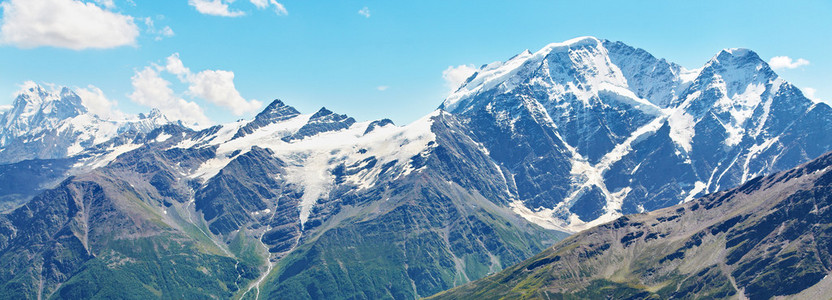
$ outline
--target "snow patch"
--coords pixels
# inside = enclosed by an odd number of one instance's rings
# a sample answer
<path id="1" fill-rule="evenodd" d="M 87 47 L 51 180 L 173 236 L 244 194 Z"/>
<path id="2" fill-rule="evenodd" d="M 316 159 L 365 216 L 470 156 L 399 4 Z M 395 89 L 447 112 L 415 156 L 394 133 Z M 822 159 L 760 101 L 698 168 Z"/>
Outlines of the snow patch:
<path id="1" fill-rule="evenodd" d="M 160 143 L 165 141 L 172 137 L 172 135 L 165 133 L 160 133 L 155 140 L 156 142 L 160 142 Z"/>
<path id="2" fill-rule="evenodd" d="M 695 121 L 692 115 L 689 114 L 683 110 L 676 110 L 671 113 L 667 119 L 670 127 L 670 138 L 678 145 L 688 153 L 692 152 L 692 139 L 695 135 Z"/>
<path id="3" fill-rule="evenodd" d="M 687 197 L 683 200 L 683 202 L 687 202 L 691 201 L 706 189 L 709 186 L 705 183 L 700 181 L 698 181 L 694 183 L 694 188 L 689 192 Z"/>
<path id="4" fill-rule="evenodd" d="M 113 161 L 120 155 L 132 151 L 141 147 L 141 144 L 136 144 L 131 143 L 117 146 L 112 146 L 105 150 L 104 154 L 85 158 L 74 165 L 75 172 L 80 172 L 83 170 L 90 170 L 106 166 Z"/>

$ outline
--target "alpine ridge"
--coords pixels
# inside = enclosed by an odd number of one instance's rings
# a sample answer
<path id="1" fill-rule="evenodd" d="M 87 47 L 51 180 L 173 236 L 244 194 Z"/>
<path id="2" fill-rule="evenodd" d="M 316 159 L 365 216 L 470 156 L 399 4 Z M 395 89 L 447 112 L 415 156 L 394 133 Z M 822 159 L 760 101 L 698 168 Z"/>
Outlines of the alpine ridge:
<path id="1" fill-rule="evenodd" d="M 72 90 L 48 91 L 34 85 L 24 90 L 13 109 L 3 115 L 0 179 L 25 178 L 0 184 L 0 199 L 7 211 L 0 217 L 0 298 L 122 298 L 125 290 L 139 299 L 161 294 L 175 298 L 300 299 L 416 299 L 474 281 L 529 258 L 572 233 L 628 215 L 691 202 L 703 195 L 729 189 L 759 176 L 795 167 L 832 149 L 832 111 L 826 104 L 813 102 L 779 76 L 752 51 L 741 49 L 722 50 L 700 69 L 689 70 L 622 43 L 584 37 L 524 52 L 506 61 L 483 65 L 433 112 L 403 127 L 385 119 L 364 122 L 323 108 L 313 113 L 303 113 L 277 99 L 253 118 L 197 130 L 168 120 L 157 111 L 126 120 L 104 120 L 90 114 Z"/>

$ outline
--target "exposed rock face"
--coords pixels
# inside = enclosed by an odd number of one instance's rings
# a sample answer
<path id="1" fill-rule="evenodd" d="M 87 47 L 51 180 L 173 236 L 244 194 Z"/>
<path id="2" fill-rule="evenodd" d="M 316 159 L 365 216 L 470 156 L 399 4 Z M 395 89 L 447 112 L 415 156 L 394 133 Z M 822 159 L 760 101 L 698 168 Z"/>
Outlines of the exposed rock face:
<path id="1" fill-rule="evenodd" d="M 276 99 L 260 113 L 250 122 L 238 130 L 233 139 L 239 138 L 251 133 L 258 129 L 271 124 L 287 120 L 295 117 L 301 114 L 295 108 L 285 104 L 280 100 Z"/>
<path id="2" fill-rule="evenodd" d="M 577 298 L 658 298 L 726 298 L 742 294 L 750 299 L 769 299 L 775 296 L 790 296 L 800 299 L 818 298 L 832 287 L 832 280 L 827 280 L 832 262 L 832 178 L 832 152 L 795 169 L 753 179 L 738 188 L 709 195 L 691 202 L 648 213 L 624 216 L 614 221 L 574 235 L 526 261 L 485 279 L 439 294 L 431 299 L 485 299 L 516 298 L 534 299 Z"/>
<path id="3" fill-rule="evenodd" d="M 308 122 L 294 134 L 283 138 L 284 142 L 290 142 L 294 140 L 298 140 L 325 132 L 342 130 L 351 127 L 356 121 L 351 117 L 337 114 L 325 108 L 322 108 L 310 117 Z"/>

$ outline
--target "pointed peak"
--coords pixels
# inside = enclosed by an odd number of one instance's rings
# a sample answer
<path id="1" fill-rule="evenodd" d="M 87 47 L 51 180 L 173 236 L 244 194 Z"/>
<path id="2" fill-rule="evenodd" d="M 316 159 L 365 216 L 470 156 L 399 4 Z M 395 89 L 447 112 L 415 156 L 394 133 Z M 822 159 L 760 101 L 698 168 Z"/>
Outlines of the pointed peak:
<path id="1" fill-rule="evenodd" d="M 78 97 L 76 93 L 72 90 L 66 87 L 62 87 L 60 91 L 60 93 L 61 97 L 65 97 L 70 96 Z"/>
<path id="2" fill-rule="evenodd" d="M 287 105 L 278 99 L 275 99 L 261 112 L 251 122 L 240 128 L 232 139 L 239 138 L 251 133 L 260 128 L 270 124 L 290 119 L 300 115 L 300 112 L 293 107 Z"/>
<path id="3" fill-rule="evenodd" d="M 321 109 L 310 117 L 307 123 L 302 127 L 293 135 L 282 138 L 283 141 L 290 142 L 318 134 L 324 132 L 336 131 L 348 128 L 356 123 L 355 119 L 344 114 L 337 114 L 323 107 Z"/>
<path id="4" fill-rule="evenodd" d="M 13 103 L 12 111 L 17 111 L 18 114 L 33 114 L 37 112 L 54 115 L 61 119 L 75 116 L 88 112 L 87 108 L 83 104 L 81 98 L 73 91 L 66 87 L 56 88 L 51 85 L 47 85 L 48 89 L 32 81 L 27 81 L 22 84 L 17 96 Z"/>
<path id="5" fill-rule="evenodd" d="M 285 103 L 278 99 L 275 99 L 261 112 L 255 117 L 255 120 L 284 120 L 295 116 L 300 114 L 295 108 L 285 104 Z"/>
<path id="6" fill-rule="evenodd" d="M 148 114 L 147 115 L 141 114 L 139 116 L 144 119 L 151 119 L 155 118 L 164 117 L 163 113 L 157 108 L 152 108 Z"/>
<path id="7" fill-rule="evenodd" d="M 757 64 L 764 61 L 759 56 L 757 53 L 749 49 L 743 48 L 729 48 L 722 50 L 718 53 L 709 61 L 707 65 L 736 65 Z"/>
<path id="8" fill-rule="evenodd" d="M 350 122 L 350 124 L 356 121 L 352 118 L 345 114 L 338 114 L 330 110 L 325 107 L 323 107 L 309 118 L 309 122 L 312 123 L 320 122 L 327 123 L 337 122 L 341 122 L 345 121 Z"/>
<path id="9" fill-rule="evenodd" d="M 389 119 L 385 118 L 386 119 L 377 120 L 370 123 L 363 134 L 365 135 L 371 132 L 377 128 L 380 127 L 384 127 L 388 125 L 395 125 L 393 121 Z"/>
<path id="10" fill-rule="evenodd" d="M 22 94 L 41 93 L 46 93 L 46 92 L 40 85 L 33 81 L 27 81 L 20 85 L 20 89 L 17 94 Z"/>
<path id="11" fill-rule="evenodd" d="M 761 81 L 768 81 L 778 77 L 778 76 L 770 67 L 767 62 L 760 58 L 758 54 L 751 50 L 742 48 L 722 49 L 707 63 L 703 67 L 697 78 L 710 78 L 717 75 L 727 82 L 732 82 L 736 84 L 745 83 L 752 78 L 756 78 Z"/>
<path id="12" fill-rule="evenodd" d="M 24 105 L 28 103 L 39 103 L 43 101 L 43 99 L 49 96 L 49 92 L 42 87 L 38 84 L 32 81 L 25 81 L 20 87 L 17 93 L 16 102 L 20 102 Z M 15 102 L 15 106 L 19 105 Z"/>
<path id="13" fill-rule="evenodd" d="M 143 113 L 139 113 L 137 116 L 139 121 L 143 120 L 148 121 L 161 125 L 166 124 L 171 122 L 164 113 L 157 108 L 152 108 L 147 114 Z"/>
<path id="14" fill-rule="evenodd" d="M 329 115 L 333 114 L 333 112 L 329 110 L 325 107 L 323 107 L 310 117 L 312 118 L 310 119 L 315 119 L 323 117 Z"/>
<path id="15" fill-rule="evenodd" d="M 265 110 L 267 110 L 282 107 L 287 105 L 279 99 L 275 99 L 269 104 Z"/>

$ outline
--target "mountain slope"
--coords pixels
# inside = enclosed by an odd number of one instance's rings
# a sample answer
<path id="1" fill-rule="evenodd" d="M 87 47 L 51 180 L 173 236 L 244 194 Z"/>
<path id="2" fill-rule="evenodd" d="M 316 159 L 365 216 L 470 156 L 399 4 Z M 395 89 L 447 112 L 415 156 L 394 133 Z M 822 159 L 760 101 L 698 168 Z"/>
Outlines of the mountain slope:
<path id="1" fill-rule="evenodd" d="M 741 294 L 750 299 L 768 299 L 775 296 L 787 296 L 805 299 L 827 295 L 832 287 L 832 280 L 827 280 L 832 260 L 832 152 L 792 170 L 754 179 L 735 189 L 717 193 L 680 205 L 647 213 L 624 216 L 614 221 L 574 235 L 526 261 L 487 278 L 437 295 L 431 299 L 489 299 L 512 298 L 535 299 L 564 298 L 602 298 L 606 297 L 639 299 L 648 298 L 736 298 Z"/>
<path id="2" fill-rule="evenodd" d="M 192 221 L 190 208 L 179 200 L 187 198 L 188 188 L 175 184 L 165 184 L 164 179 L 176 174 L 167 166 L 172 164 L 146 145 L 144 151 L 134 151 L 122 156 L 110 166 L 68 179 L 55 188 L 44 192 L 10 214 L 0 216 L 0 260 L 4 267 L 0 275 L 1 289 L 0 298 L 123 298 L 146 299 L 164 295 L 176 298 L 230 297 L 243 285 L 257 276 L 258 258 L 241 259 L 204 236 L 199 235 L 201 223 Z"/>
<path id="3" fill-rule="evenodd" d="M 744 49 L 722 50 L 700 69 L 689 70 L 622 43 L 585 37 L 549 45 L 534 53 L 526 51 L 505 62 L 496 62 L 482 67 L 445 100 L 441 107 L 459 118 L 477 142 L 482 143 L 495 161 L 506 169 L 517 184 L 513 194 L 515 211 L 546 227 L 576 231 L 611 220 L 623 214 L 649 211 L 691 200 L 700 195 L 733 187 L 754 177 L 790 168 L 832 149 L 832 128 L 818 125 L 832 121 L 832 110 L 827 104 L 811 102 L 795 87 L 777 76 L 755 52 Z"/>
<path id="4" fill-rule="evenodd" d="M 405 127 L 395 127 L 390 121 L 359 122 L 323 109 L 314 115 L 292 114 L 293 108 L 268 109 L 252 122 L 241 122 L 195 131 L 174 124 L 126 140 L 123 145 L 136 145 L 112 159 L 91 155 L 103 166 L 71 178 L 7 215 L 0 245 L 0 258 L 9 268 L 0 282 L 6 282 L 6 297 L 107 297 L 128 289 L 138 297 L 159 292 L 188 298 L 205 296 L 255 298 L 261 295 L 282 298 L 317 298 L 326 293 L 361 298 L 391 297 L 405 299 L 432 294 L 481 277 L 527 258 L 566 235 L 533 225 L 508 209 L 503 174 L 467 136 L 452 115 L 437 112 Z M 194 270 L 217 275 L 199 279 L 207 287 L 192 292 Z M 178 277 L 143 277 L 146 272 L 161 272 L 174 268 Z M 184 261 L 170 260 L 192 252 L 194 258 Z M 120 279 L 95 284 L 97 279 Z M 276 102 L 268 107 L 277 108 L 284 104 Z M 48 225 L 35 221 L 54 220 Z M 339 267 L 321 269 L 322 264 Z M 38 241 L 24 238 L 39 235 Z"/>
<path id="5" fill-rule="evenodd" d="M 384 181 L 368 189 L 335 189 L 329 198 L 341 202 L 337 207 L 322 209 L 339 211 L 328 222 L 325 218 L 317 231 L 303 232 L 302 244 L 276 266 L 276 271 L 264 285 L 270 298 L 289 299 L 315 299 L 323 297 L 376 299 L 392 297 L 398 299 L 425 296 L 491 273 L 532 254 L 533 249 L 542 248 L 558 239 L 561 235 L 543 230 L 514 215 L 500 200 L 502 182 L 497 168 L 478 170 L 474 167 L 487 163 L 487 158 L 471 147 L 470 140 L 458 133 L 458 125 L 451 116 L 442 114 L 434 117 L 431 128 L 436 137 L 430 152 L 411 158 L 409 165 L 418 170 L 389 182 Z M 354 172 L 348 168 L 338 177 Z"/>

